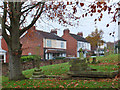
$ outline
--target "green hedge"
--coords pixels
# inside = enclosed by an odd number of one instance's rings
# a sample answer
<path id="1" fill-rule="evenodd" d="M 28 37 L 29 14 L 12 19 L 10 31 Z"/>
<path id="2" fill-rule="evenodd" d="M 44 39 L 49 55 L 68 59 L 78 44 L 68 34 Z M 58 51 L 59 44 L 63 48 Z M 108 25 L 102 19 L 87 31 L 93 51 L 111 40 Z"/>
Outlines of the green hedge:
<path id="1" fill-rule="evenodd" d="M 36 55 L 31 55 L 27 56 L 23 56 L 21 57 L 21 61 L 24 62 L 30 61 L 36 59 L 41 59 L 41 57 Z"/>
<path id="2" fill-rule="evenodd" d="M 65 59 L 65 57 L 57 57 L 53 58 L 58 60 L 59 59 Z"/>

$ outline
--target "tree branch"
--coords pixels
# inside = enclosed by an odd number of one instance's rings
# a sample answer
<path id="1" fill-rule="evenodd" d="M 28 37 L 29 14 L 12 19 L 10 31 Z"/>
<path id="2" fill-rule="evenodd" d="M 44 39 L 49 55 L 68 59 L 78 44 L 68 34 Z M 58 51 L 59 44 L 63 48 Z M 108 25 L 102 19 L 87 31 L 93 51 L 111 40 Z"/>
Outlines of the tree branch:
<path id="1" fill-rule="evenodd" d="M 31 23 L 31 24 L 21 30 L 20 31 L 20 35 L 19 33 L 20 37 L 24 32 L 32 27 L 36 22 L 41 15 L 44 7 L 45 2 L 44 2 L 40 11 L 38 15 L 36 16 L 38 17 L 34 17 L 34 18 Z"/>
<path id="2" fill-rule="evenodd" d="M 25 9 L 27 7 L 32 6 L 34 5 L 27 5 L 23 7 L 20 9 Z"/>
<path id="3" fill-rule="evenodd" d="M 5 24 L 5 28 L 10 32 L 11 32 L 10 29 L 10 27 L 9 26 Z"/>
<path id="4" fill-rule="evenodd" d="M 19 25 L 21 25 L 25 20 L 25 19 L 31 10 L 30 11 L 25 14 L 27 15 L 22 15 L 23 17 L 23 21 L 22 19 Z"/>
<path id="5" fill-rule="evenodd" d="M 9 43 L 9 37 L 5 29 L 6 29 L 6 25 L 5 25 L 7 17 L 7 4 L 8 3 L 4 2 L 4 10 L 2 20 L 2 33 L 3 37 L 8 45 Z"/>
<path id="6" fill-rule="evenodd" d="M 30 10 L 31 9 L 32 9 L 38 5 L 40 4 L 44 4 L 46 2 L 38 2 L 38 3 L 27 9 L 22 12 L 21 11 L 21 15 Z"/>

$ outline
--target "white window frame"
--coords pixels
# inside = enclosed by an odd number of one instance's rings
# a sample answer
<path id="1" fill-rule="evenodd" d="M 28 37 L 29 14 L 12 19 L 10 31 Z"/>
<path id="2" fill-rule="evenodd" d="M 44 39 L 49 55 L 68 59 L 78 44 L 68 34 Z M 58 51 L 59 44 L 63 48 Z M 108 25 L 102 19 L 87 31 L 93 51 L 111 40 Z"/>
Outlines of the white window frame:
<path id="1" fill-rule="evenodd" d="M 64 42 L 61 42 L 61 48 L 64 48 Z"/>
<path id="2" fill-rule="evenodd" d="M 52 45 L 51 40 L 47 40 L 47 47 L 52 47 Z"/>
<path id="3" fill-rule="evenodd" d="M 4 61 L 5 64 L 6 62 L 6 53 L 0 53 L 0 55 L 3 55 L 4 57 L 3 61 Z M 2 62 L 2 59 L 1 60 Z"/>

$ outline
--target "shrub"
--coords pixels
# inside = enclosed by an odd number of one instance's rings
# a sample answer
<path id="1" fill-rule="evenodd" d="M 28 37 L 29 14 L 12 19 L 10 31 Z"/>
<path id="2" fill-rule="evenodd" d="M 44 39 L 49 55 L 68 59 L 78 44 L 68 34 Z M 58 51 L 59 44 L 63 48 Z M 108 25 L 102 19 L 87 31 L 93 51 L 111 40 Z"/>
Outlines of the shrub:
<path id="1" fill-rule="evenodd" d="M 37 55 L 30 55 L 28 56 L 23 56 L 21 57 L 21 61 L 24 62 L 35 60 L 37 57 L 37 59 L 41 59 L 41 57 Z"/>
<path id="2" fill-rule="evenodd" d="M 65 57 L 56 57 L 53 59 L 65 59 Z"/>

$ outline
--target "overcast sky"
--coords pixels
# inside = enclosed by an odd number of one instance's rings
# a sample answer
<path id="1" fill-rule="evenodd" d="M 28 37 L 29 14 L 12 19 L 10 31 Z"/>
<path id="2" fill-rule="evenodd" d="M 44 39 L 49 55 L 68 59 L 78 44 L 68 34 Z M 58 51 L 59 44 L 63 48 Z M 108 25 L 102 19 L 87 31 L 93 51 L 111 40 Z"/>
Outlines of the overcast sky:
<path id="1" fill-rule="evenodd" d="M 83 36 L 86 37 L 93 31 L 95 30 L 95 26 L 96 28 L 97 26 L 98 30 L 103 30 L 104 32 L 103 36 L 103 40 L 107 42 L 109 41 L 112 42 L 114 41 L 113 37 L 109 36 L 109 32 L 110 33 L 114 31 L 115 31 L 115 40 L 118 40 L 118 27 L 117 23 L 118 25 L 117 21 L 116 23 L 111 23 L 109 27 L 106 27 L 106 23 L 107 25 L 112 19 L 111 20 L 112 15 L 108 15 L 107 12 L 102 13 L 104 14 L 104 16 L 100 22 L 97 22 L 97 24 L 94 23 L 94 19 L 99 15 L 94 15 L 93 17 L 89 16 L 85 18 L 81 18 L 80 21 L 79 26 L 76 27 L 72 26 L 64 27 L 58 24 L 59 23 L 52 22 L 49 20 L 45 21 L 46 23 L 40 22 L 42 23 L 37 22 L 36 25 L 38 27 L 35 27 L 39 30 L 41 30 L 49 32 L 52 31 L 50 30 L 54 28 L 52 27 L 60 29 L 58 31 L 58 35 L 61 36 L 63 35 L 63 30 L 67 28 L 69 28 L 71 33 L 76 34 L 79 32 L 83 32 Z M 89 3 L 90 2 L 95 0 L 86 0 L 85 3 Z M 117 0 L 111 0 L 112 2 L 113 3 L 119 1 Z M 73 1 L 71 0 L 65 0 L 68 1 Z M 28 18 L 29 20 L 32 18 Z M 82 12 L 77 13 L 79 14 Z M 47 22 L 49 24 L 46 24 Z M 78 0 L 80 1 L 82 1 L 80 0 Z M 82 0 L 83 1 L 85 0 Z"/>
<path id="2" fill-rule="evenodd" d="M 104 16 L 100 22 L 98 20 L 97 24 L 94 23 L 94 19 L 99 15 L 94 15 L 93 17 L 89 16 L 85 18 L 80 19 L 80 21 L 79 26 L 76 27 L 72 26 L 64 27 L 60 25 L 57 23 L 49 21 L 45 21 L 50 24 L 50 25 L 43 23 L 40 24 L 40 23 L 35 24 L 37 25 L 37 29 L 49 32 L 52 31 L 50 30 L 54 28 L 52 27 L 57 28 L 61 30 L 58 30 L 58 35 L 61 36 L 63 35 L 63 30 L 67 28 L 69 28 L 71 33 L 76 34 L 79 32 L 83 32 L 83 36 L 86 37 L 93 31 L 95 30 L 95 26 L 96 28 L 97 26 L 98 30 L 102 30 L 104 31 L 103 38 L 104 41 L 109 42 L 109 41 L 112 42 L 114 41 L 114 38 L 108 34 L 115 31 L 115 40 L 118 40 L 118 22 L 114 23 L 111 23 L 109 27 L 106 27 L 106 25 L 112 20 L 112 16 L 114 15 L 108 15 L 107 12 L 103 12 Z M 118 1 L 119 0 L 114 0 L 114 2 Z M 91 0 L 87 0 L 89 1 Z"/>

